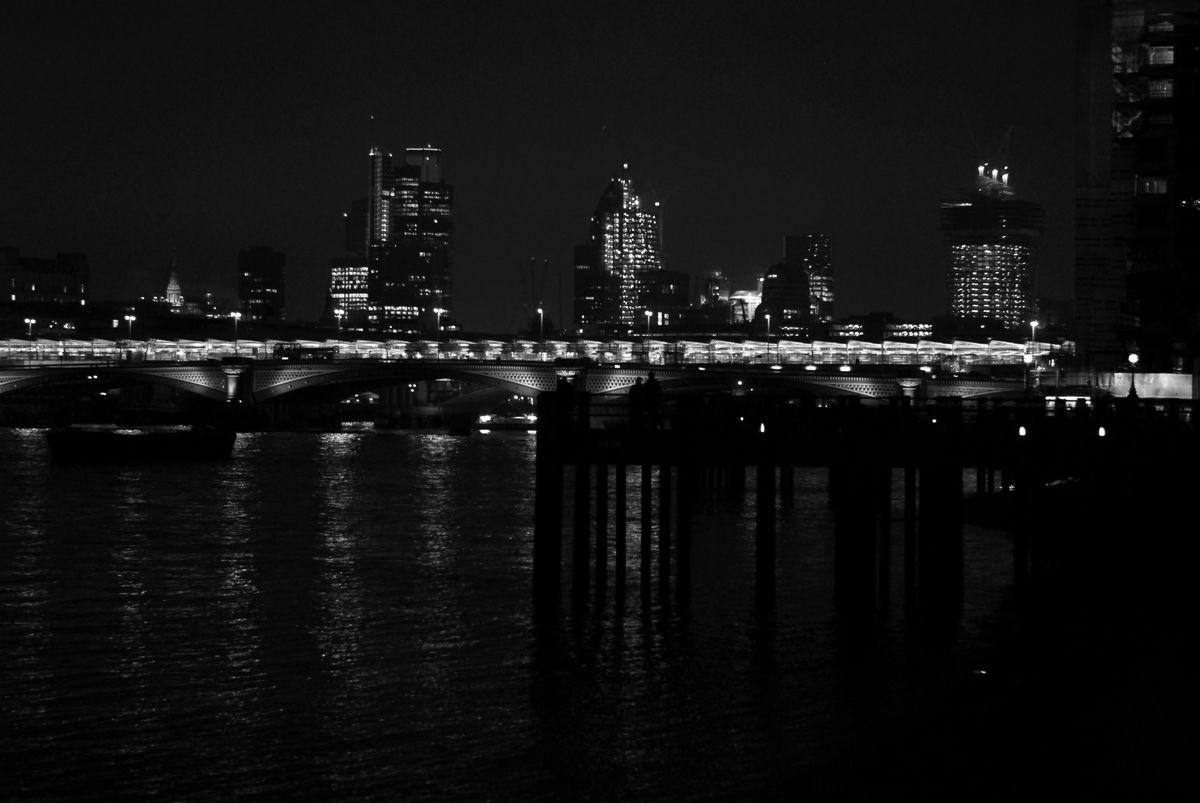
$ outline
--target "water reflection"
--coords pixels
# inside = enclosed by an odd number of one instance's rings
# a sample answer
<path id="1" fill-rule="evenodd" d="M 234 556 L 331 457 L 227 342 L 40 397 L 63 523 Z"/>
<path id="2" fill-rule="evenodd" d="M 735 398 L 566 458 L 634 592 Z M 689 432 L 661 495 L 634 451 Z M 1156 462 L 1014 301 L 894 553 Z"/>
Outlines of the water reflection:
<path id="1" fill-rule="evenodd" d="M 693 520 L 692 597 L 686 609 L 658 591 L 656 559 L 645 574 L 656 593 L 640 602 L 640 470 L 629 469 L 627 580 L 622 596 L 610 580 L 607 595 L 534 630 L 530 601 L 533 438 L 461 438 L 419 433 L 269 434 L 240 436 L 236 458 L 226 464 L 137 473 L 50 470 L 31 443 L 0 431 L 3 538 L 0 548 L 0 634 L 10 653 L 0 672 L 10 723 L 0 734 L 0 749 L 14 757 L 12 783 L 40 799 L 71 798 L 81 782 L 128 797 L 227 797 L 438 800 L 457 796 L 468 799 L 654 798 L 667 789 L 679 797 L 712 798 L 816 765 L 881 721 L 902 722 L 911 666 L 933 683 L 944 678 L 944 665 L 920 657 L 896 613 L 871 620 L 867 642 L 855 642 L 832 606 L 829 518 L 821 477 L 800 478 L 794 507 L 779 509 L 778 604 L 766 614 L 753 603 L 753 505 L 713 500 Z M 980 635 L 972 616 L 989 602 L 968 596 L 959 644 Z M 968 570 L 988 548 L 986 533 L 968 542 Z M 570 538 L 564 551 L 564 592 L 569 593 Z M 615 560 L 613 512 L 608 557 Z"/>

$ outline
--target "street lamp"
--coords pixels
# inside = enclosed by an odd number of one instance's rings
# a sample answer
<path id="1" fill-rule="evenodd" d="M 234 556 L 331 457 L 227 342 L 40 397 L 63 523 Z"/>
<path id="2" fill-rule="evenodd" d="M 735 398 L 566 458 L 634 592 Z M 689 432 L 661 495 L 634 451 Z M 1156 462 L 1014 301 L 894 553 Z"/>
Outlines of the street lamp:
<path id="1" fill-rule="evenodd" d="M 1031 333 L 1031 344 L 1030 348 L 1032 369 L 1033 373 L 1033 383 L 1035 388 L 1039 386 L 1039 381 L 1040 377 L 1039 370 L 1039 365 L 1037 361 L 1037 351 L 1036 330 L 1039 324 L 1036 319 L 1030 321 Z"/>
<path id="2" fill-rule="evenodd" d="M 539 342 L 544 342 L 544 311 L 542 307 L 538 307 L 537 312 L 539 316 Z"/>
<path id="3" fill-rule="evenodd" d="M 646 318 L 646 335 L 645 354 L 647 363 L 650 363 L 650 344 L 649 340 L 650 338 L 651 322 L 653 314 L 652 310 L 645 310 L 644 314 Z"/>
<path id="4" fill-rule="evenodd" d="M 345 314 L 345 310 L 341 308 L 335 308 L 334 313 L 337 324 L 337 334 L 339 341 L 341 337 L 342 321 Z"/>
<path id="5" fill-rule="evenodd" d="M 766 331 L 766 343 L 767 341 L 766 351 L 767 361 L 770 362 L 770 327 L 771 317 L 770 313 L 765 313 Z"/>
<path id="6" fill-rule="evenodd" d="M 32 340 L 32 326 L 37 323 L 36 319 L 30 318 L 25 318 L 24 321 L 27 326 L 27 337 Z"/>
<path id="7" fill-rule="evenodd" d="M 238 323 L 243 314 L 239 311 L 234 311 L 229 314 L 233 321 L 234 327 L 234 334 L 235 356 L 237 356 L 239 352 L 238 327 Z"/>
<path id="8" fill-rule="evenodd" d="M 136 321 L 136 316 L 134 315 L 128 314 L 124 316 L 124 320 L 127 322 L 128 328 L 128 339 L 132 340 L 132 326 L 134 321 Z"/>
<path id="9" fill-rule="evenodd" d="M 1137 362 L 1139 361 L 1139 355 L 1136 353 L 1130 353 L 1128 356 L 1128 360 L 1131 368 L 1129 397 L 1135 399 L 1137 398 L 1135 383 L 1135 375 Z"/>
<path id="10" fill-rule="evenodd" d="M 441 308 L 433 308 L 436 316 L 435 325 L 435 340 L 440 341 L 440 334 L 441 330 L 440 321 L 441 316 L 448 310 Z"/>

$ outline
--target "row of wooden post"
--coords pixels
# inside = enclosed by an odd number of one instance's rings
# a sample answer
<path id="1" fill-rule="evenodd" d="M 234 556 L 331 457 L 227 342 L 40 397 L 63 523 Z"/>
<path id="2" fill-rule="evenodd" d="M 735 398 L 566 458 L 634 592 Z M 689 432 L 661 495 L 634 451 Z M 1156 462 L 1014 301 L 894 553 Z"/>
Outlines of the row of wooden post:
<path id="1" fill-rule="evenodd" d="M 564 466 L 574 462 L 574 516 L 572 542 L 572 597 L 577 603 L 588 600 L 592 583 L 599 599 L 608 591 L 609 531 L 615 540 L 614 575 L 617 596 L 624 599 L 627 539 L 628 461 L 570 450 L 570 443 L 582 440 L 588 423 L 588 394 L 574 394 L 575 418 L 573 422 L 554 393 L 543 393 L 538 400 L 536 517 L 534 539 L 534 603 L 538 611 L 556 611 L 561 596 Z M 643 593 L 648 596 L 652 579 L 653 535 L 657 533 L 659 598 L 669 600 L 673 567 L 677 599 L 685 602 L 690 591 L 691 516 L 698 496 L 738 497 L 747 490 L 746 463 L 708 461 L 694 449 L 683 451 L 687 433 L 672 441 L 662 433 L 640 433 L 640 440 L 657 437 L 679 453 L 640 451 L 640 473 L 640 572 Z M 960 466 L 933 463 L 903 467 L 904 597 L 906 602 L 951 607 L 961 600 L 963 589 L 963 474 Z M 842 606 L 868 607 L 890 594 L 892 542 L 892 467 L 847 459 L 829 467 L 829 494 L 835 522 L 835 595 Z M 789 506 L 794 494 L 794 467 L 777 453 L 775 440 L 762 436 L 755 460 L 755 597 L 758 604 L 770 606 L 775 599 L 777 536 L 776 505 Z M 1018 583 L 1028 579 L 1029 537 L 1015 538 L 1015 575 Z M 977 473 L 980 494 L 995 489 L 996 469 L 986 468 Z M 653 474 L 658 468 L 658 505 L 653 504 Z M 1023 476 L 1019 486 L 1032 495 L 1032 479 Z"/>

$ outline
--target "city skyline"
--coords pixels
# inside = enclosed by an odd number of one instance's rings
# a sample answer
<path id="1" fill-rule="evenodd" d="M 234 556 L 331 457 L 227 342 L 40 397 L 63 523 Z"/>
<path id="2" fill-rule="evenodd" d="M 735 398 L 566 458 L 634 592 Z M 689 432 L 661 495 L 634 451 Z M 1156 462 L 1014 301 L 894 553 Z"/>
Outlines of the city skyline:
<path id="1" fill-rule="evenodd" d="M 35 257 L 79 250 L 89 255 L 96 299 L 158 294 L 169 279 L 173 249 L 184 293 L 209 289 L 234 297 L 238 252 L 266 244 L 287 255 L 289 317 L 314 322 L 323 310 L 331 260 L 344 254 L 343 212 L 367 191 L 366 153 L 377 142 L 398 150 L 427 143 L 441 149 L 456 190 L 455 313 L 467 329 L 514 331 L 530 318 L 519 290 L 519 269 L 532 257 L 550 260 L 551 287 L 564 286 L 562 297 L 546 301 L 551 318 L 569 320 L 572 253 L 595 205 L 595 187 L 627 161 L 662 207 L 664 268 L 691 274 L 694 288 L 710 270 L 724 271 L 736 290 L 781 258 L 785 236 L 801 231 L 826 231 L 838 244 L 838 315 L 884 310 L 915 318 L 944 313 L 944 271 L 937 228 L 938 201 L 964 181 L 963 166 L 994 158 L 1005 142 L 1015 184 L 1048 209 L 1037 295 L 1068 299 L 1072 295 L 1073 181 L 1072 168 L 1073 4 L 987 3 L 896 8 L 729 9 L 711 4 L 599 10 L 412 4 L 405 13 L 368 3 L 344 14 L 330 8 L 277 16 L 272 5 L 115 18 L 101 10 L 55 4 L 20 11 L 4 37 L 9 107 L 19 124 L 4 131 L 0 243 Z M 402 53 L 389 51 L 386 31 L 420 29 Z M 615 40 L 624 58 L 609 58 Z"/>

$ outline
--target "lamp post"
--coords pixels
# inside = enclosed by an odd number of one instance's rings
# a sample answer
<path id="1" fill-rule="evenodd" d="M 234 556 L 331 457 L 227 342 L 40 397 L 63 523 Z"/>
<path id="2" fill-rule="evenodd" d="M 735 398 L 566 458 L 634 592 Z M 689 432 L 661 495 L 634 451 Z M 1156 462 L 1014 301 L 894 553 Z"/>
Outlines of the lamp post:
<path id="1" fill-rule="evenodd" d="M 433 310 L 436 316 L 435 323 L 435 340 L 440 342 L 440 334 L 441 330 L 440 321 L 441 316 L 447 311 L 440 307 Z"/>
<path id="2" fill-rule="evenodd" d="M 1129 397 L 1133 399 L 1137 399 L 1137 394 L 1135 384 L 1135 378 L 1136 366 L 1139 360 L 1139 355 L 1136 353 L 1130 353 L 1128 356 L 1128 360 L 1131 368 L 1130 377 L 1130 384 Z"/>
<path id="3" fill-rule="evenodd" d="M 241 311 L 234 311 L 229 314 L 233 321 L 235 353 L 235 358 L 239 353 L 238 326 L 239 321 L 242 316 Z"/>
<path id="4" fill-rule="evenodd" d="M 128 339 L 132 340 L 132 326 L 136 319 L 135 315 L 128 314 L 124 316 L 124 320 L 127 322 L 128 330 Z"/>
<path id="5" fill-rule="evenodd" d="M 539 343 L 544 342 L 544 309 L 541 307 L 537 307 L 537 312 L 539 316 Z"/>
<path id="6" fill-rule="evenodd" d="M 1036 319 L 1030 321 L 1031 333 L 1031 342 L 1030 349 L 1032 369 L 1034 377 L 1033 384 L 1035 388 L 1039 385 L 1038 378 L 1039 380 L 1037 357 L 1037 351 L 1036 330 L 1039 324 Z"/>
<path id="7" fill-rule="evenodd" d="M 30 318 L 25 318 L 24 321 L 27 326 L 27 336 L 30 342 L 30 346 L 27 358 L 27 364 L 31 363 L 33 356 L 33 347 L 32 326 L 36 323 L 36 319 Z"/>
<path id="8" fill-rule="evenodd" d="M 765 313 L 766 331 L 766 351 L 767 361 L 770 362 L 770 327 L 771 317 L 770 313 Z"/>
<path id="9" fill-rule="evenodd" d="M 650 363 L 650 344 L 651 322 L 653 316 L 653 312 L 647 309 L 644 313 L 646 320 L 646 333 L 645 352 L 646 362 Z"/>
<path id="10" fill-rule="evenodd" d="M 340 341 L 342 329 L 342 320 L 345 314 L 345 310 L 341 308 L 337 308 L 334 310 L 337 326 L 337 336 Z"/>

